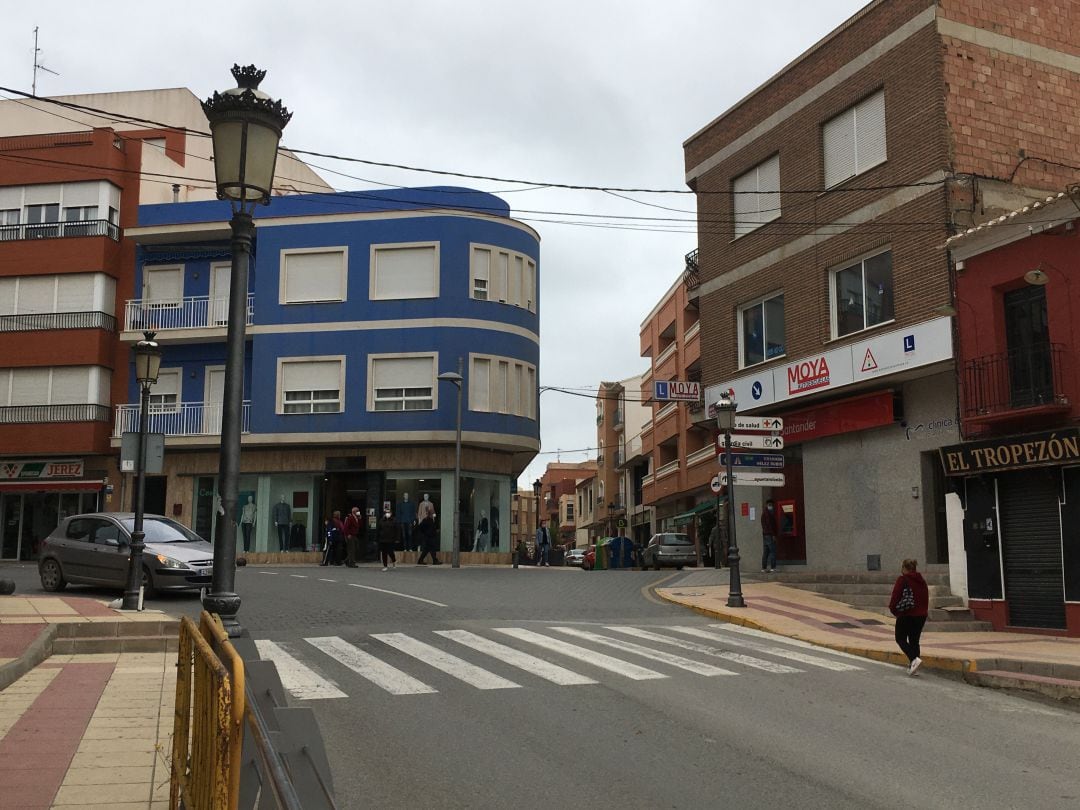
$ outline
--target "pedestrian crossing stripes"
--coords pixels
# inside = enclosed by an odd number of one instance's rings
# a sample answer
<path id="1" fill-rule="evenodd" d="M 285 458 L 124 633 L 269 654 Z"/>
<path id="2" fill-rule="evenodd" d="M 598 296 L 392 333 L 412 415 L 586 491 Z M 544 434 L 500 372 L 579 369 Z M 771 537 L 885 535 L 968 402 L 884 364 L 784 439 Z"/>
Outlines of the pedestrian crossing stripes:
<path id="1" fill-rule="evenodd" d="M 737 675 L 749 670 L 770 675 L 788 675 L 806 672 L 795 663 L 837 673 L 858 671 L 863 668 L 830 651 L 781 637 L 744 633 L 745 629 L 729 625 L 697 626 L 557 625 L 535 629 L 519 627 L 493 627 L 484 634 L 464 629 L 433 630 L 426 639 L 423 633 L 373 633 L 353 644 L 337 636 L 304 638 L 307 646 L 264 640 L 255 641 L 261 657 L 275 661 L 285 689 L 297 700 L 311 700 L 348 697 L 341 687 L 323 674 L 327 666 L 340 665 L 376 687 L 396 696 L 435 694 L 455 682 L 480 691 L 517 689 L 535 683 L 537 679 L 561 686 L 591 686 L 613 676 L 634 681 L 662 680 L 671 677 L 665 668 L 706 678 Z M 494 661 L 514 671 L 495 672 L 486 667 Z M 701 660 L 670 651 L 671 647 L 714 660 Z M 648 659 L 650 667 L 624 660 L 624 656 Z M 435 686 L 442 675 L 451 677 L 447 686 Z M 501 636 L 507 643 L 488 637 L 492 633 Z M 564 667 L 565 658 L 577 663 Z M 454 653 L 444 647 L 452 642 Z M 597 647 L 619 653 L 600 652 Z"/>

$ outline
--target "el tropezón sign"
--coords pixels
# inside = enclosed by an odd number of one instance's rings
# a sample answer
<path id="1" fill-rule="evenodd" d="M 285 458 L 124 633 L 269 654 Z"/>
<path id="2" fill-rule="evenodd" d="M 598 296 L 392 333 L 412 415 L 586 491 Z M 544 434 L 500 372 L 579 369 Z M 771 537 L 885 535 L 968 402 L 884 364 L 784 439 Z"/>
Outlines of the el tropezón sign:
<path id="1" fill-rule="evenodd" d="M 941 448 L 940 452 L 946 475 L 956 476 L 1076 463 L 1080 460 L 1080 427 L 961 444 Z"/>

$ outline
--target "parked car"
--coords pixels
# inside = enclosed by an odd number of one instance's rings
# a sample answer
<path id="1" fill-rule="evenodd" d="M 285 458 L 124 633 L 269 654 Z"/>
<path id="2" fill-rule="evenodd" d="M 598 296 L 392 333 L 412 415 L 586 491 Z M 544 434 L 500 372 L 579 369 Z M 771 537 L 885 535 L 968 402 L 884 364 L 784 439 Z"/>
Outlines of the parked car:
<path id="1" fill-rule="evenodd" d="M 568 566 L 583 567 L 585 555 L 585 549 L 581 548 L 576 548 L 566 551 L 564 558 L 564 564 Z"/>
<path id="2" fill-rule="evenodd" d="M 584 549 L 584 552 L 582 562 L 582 566 L 583 570 L 590 571 L 594 569 L 595 565 L 595 556 L 596 550 L 594 545 L 590 545 Z"/>
<path id="3" fill-rule="evenodd" d="M 130 513 L 94 513 L 71 516 L 62 520 L 54 531 L 41 541 L 38 554 L 39 574 L 42 586 L 47 591 L 61 591 L 68 583 L 124 588 L 127 580 L 134 515 Z M 210 584 L 213 566 L 213 546 L 188 528 L 169 518 L 158 515 L 146 515 L 143 522 L 144 538 L 142 582 L 146 594 L 162 591 L 197 589 Z"/>
<path id="4" fill-rule="evenodd" d="M 662 567 L 675 567 L 678 571 L 687 565 L 696 566 L 697 558 L 695 547 L 688 535 L 680 533 L 660 533 L 653 535 L 645 549 L 643 555 L 644 567 L 658 570 Z"/>

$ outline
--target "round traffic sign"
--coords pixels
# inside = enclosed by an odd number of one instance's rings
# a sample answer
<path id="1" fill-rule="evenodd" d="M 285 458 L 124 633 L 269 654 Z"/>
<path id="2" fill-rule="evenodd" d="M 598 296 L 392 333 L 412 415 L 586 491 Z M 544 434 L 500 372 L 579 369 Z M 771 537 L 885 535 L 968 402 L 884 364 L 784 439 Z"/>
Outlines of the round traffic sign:
<path id="1" fill-rule="evenodd" d="M 710 483 L 710 487 L 713 493 L 719 494 L 721 492 L 722 488 L 721 480 L 719 475 L 715 475 L 712 479 Z"/>

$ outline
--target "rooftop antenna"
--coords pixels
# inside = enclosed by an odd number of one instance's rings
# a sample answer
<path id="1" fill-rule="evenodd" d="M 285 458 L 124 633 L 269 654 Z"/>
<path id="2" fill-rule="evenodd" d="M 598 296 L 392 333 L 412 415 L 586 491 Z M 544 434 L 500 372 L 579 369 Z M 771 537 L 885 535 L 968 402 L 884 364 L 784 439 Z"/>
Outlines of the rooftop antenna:
<path id="1" fill-rule="evenodd" d="M 42 50 L 38 46 L 38 33 L 39 29 L 36 25 L 33 30 L 34 36 L 34 62 L 33 69 L 32 96 L 36 97 L 36 86 L 37 74 L 39 70 L 55 75 L 60 76 L 58 72 L 54 71 L 39 63 L 38 57 Z"/>

